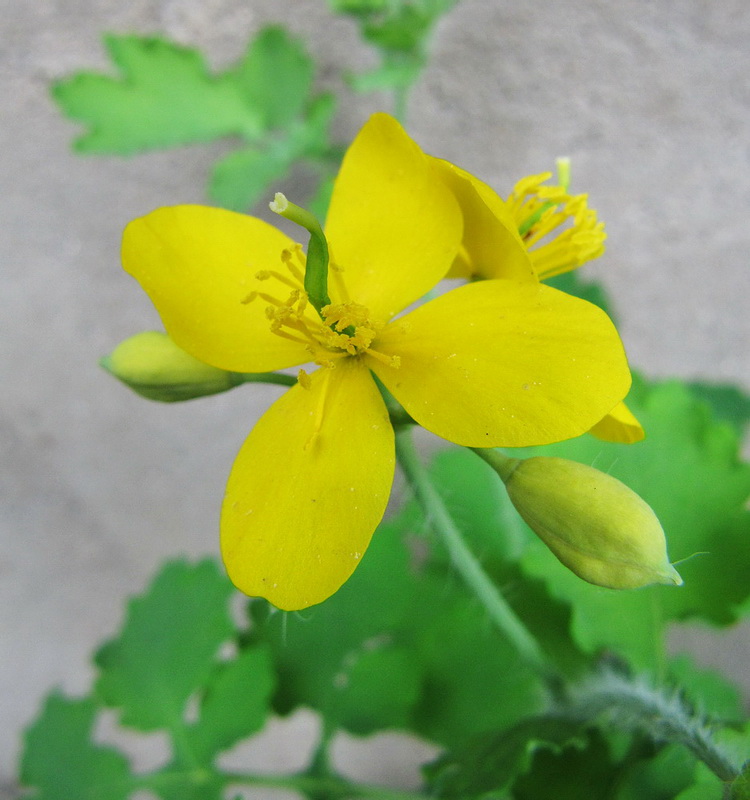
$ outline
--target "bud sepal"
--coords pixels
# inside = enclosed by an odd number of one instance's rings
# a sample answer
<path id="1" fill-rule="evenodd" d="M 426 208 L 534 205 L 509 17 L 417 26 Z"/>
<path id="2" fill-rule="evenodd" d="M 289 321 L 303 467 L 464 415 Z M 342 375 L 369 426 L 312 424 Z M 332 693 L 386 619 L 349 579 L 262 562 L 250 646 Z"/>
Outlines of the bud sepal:
<path id="1" fill-rule="evenodd" d="M 476 451 L 496 470 L 505 483 L 509 497 L 519 514 L 559 560 L 580 578 L 595 585 L 615 589 L 632 589 L 654 584 L 680 585 L 684 582 L 668 559 L 664 531 L 653 510 L 642 498 L 619 480 L 590 466 L 556 457 L 535 457 L 523 460 L 506 458 L 495 451 Z"/>
<path id="2" fill-rule="evenodd" d="M 144 331 L 121 342 L 111 353 L 100 360 L 100 365 L 132 390 L 145 398 L 161 402 L 178 402 L 224 392 L 244 382 L 242 375 L 217 368 L 199 360 L 180 348 L 167 334 L 155 331 Z"/>

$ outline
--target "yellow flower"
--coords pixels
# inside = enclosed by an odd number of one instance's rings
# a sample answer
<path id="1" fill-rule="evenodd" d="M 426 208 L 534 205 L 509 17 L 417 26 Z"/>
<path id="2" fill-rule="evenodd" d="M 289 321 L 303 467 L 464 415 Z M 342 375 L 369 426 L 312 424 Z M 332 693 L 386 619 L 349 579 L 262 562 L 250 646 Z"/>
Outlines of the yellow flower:
<path id="1" fill-rule="evenodd" d="M 446 188 L 429 159 L 390 116 L 378 113 L 365 125 L 348 150 L 335 185 L 326 230 L 332 261 L 328 288 L 331 301 L 318 315 L 308 302 L 302 284 L 306 260 L 300 246 L 261 219 L 198 205 L 162 208 L 129 224 L 124 234 L 123 263 L 153 300 L 173 341 L 201 361 L 234 372 L 260 372 L 313 363 L 320 367 L 310 374 L 301 369 L 299 382 L 269 408 L 246 439 L 232 468 L 221 513 L 222 553 L 231 579 L 246 594 L 263 596 L 282 609 L 300 609 L 324 600 L 338 589 L 356 568 L 385 509 L 394 473 L 394 433 L 374 374 L 422 427 L 457 444 L 485 447 L 543 444 L 575 436 L 587 430 L 625 395 L 631 380 L 620 340 L 609 318 L 594 306 L 538 283 L 532 276 L 467 284 L 397 317 L 446 275 L 462 240 L 462 215 L 452 193 Z M 508 258 L 524 261 L 526 251 L 511 230 L 504 248 Z"/>
<path id="2" fill-rule="evenodd" d="M 523 279 L 531 274 L 541 281 L 574 269 L 604 253 L 605 226 L 597 220 L 596 212 L 588 207 L 586 194 L 571 196 L 565 186 L 542 186 L 552 177 L 550 173 L 526 177 L 517 183 L 507 202 L 502 200 L 493 189 L 465 171 L 445 161 L 432 159 L 433 167 L 457 199 L 463 215 L 464 235 L 448 277 L 464 277 L 468 279 Z M 633 443 L 642 440 L 645 435 L 643 428 L 624 403 L 619 402 L 589 433 L 608 442 Z"/>

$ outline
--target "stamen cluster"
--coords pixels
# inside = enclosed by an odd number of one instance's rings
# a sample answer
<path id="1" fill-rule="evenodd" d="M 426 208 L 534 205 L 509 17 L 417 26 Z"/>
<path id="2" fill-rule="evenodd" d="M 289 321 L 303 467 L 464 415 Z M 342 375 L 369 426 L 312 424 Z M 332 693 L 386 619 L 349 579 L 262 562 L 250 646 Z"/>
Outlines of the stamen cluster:
<path id="1" fill-rule="evenodd" d="M 600 256 L 604 251 L 605 232 L 603 222 L 598 222 L 596 211 L 588 207 L 588 198 L 586 194 L 570 195 L 563 186 L 542 186 L 544 182 L 551 178 L 551 172 L 527 177 L 517 183 L 507 202 L 510 211 L 526 244 L 535 269 L 540 278 L 549 278 L 577 268 L 584 263 Z"/>
<path id="2" fill-rule="evenodd" d="M 241 301 L 246 304 L 259 298 L 268 303 L 265 312 L 270 324 L 271 332 L 283 338 L 304 344 L 313 362 L 320 366 L 333 368 L 336 359 L 366 353 L 394 367 L 399 367 L 400 359 L 396 356 L 387 356 L 370 349 L 380 327 L 370 319 L 370 312 L 365 306 L 349 300 L 341 303 L 331 303 L 322 308 L 319 316 L 313 311 L 304 288 L 305 257 L 301 245 L 296 244 L 294 248 L 282 251 L 280 259 L 291 275 L 275 270 L 261 270 L 254 277 L 260 281 L 274 280 L 292 290 L 284 300 L 269 292 L 253 291 Z M 341 266 L 331 264 L 335 272 L 336 282 L 347 298 Z"/>

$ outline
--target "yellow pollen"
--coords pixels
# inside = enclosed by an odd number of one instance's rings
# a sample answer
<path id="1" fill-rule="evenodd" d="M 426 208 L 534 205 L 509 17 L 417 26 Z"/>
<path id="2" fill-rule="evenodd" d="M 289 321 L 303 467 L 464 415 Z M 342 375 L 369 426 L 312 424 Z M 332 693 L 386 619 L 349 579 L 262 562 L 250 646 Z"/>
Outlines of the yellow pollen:
<path id="1" fill-rule="evenodd" d="M 372 324 L 369 319 L 369 310 L 363 305 L 349 301 L 339 304 L 331 304 L 323 307 L 322 310 L 326 325 L 342 330 L 349 327 L 368 326 Z"/>
<path id="2" fill-rule="evenodd" d="M 311 386 L 311 380 L 310 376 L 304 369 L 300 369 L 298 373 L 297 378 L 298 382 L 303 389 L 309 390 Z"/>
<path id="3" fill-rule="evenodd" d="M 390 367 L 397 369 L 401 367 L 401 359 L 398 355 L 391 356 L 372 349 L 366 349 L 367 354 Z"/>
<path id="4" fill-rule="evenodd" d="M 300 244 L 282 251 L 279 259 L 289 271 L 290 277 L 274 269 L 261 270 L 254 275 L 258 281 L 268 281 L 274 284 L 275 290 L 250 292 L 241 302 L 249 303 L 258 298 L 266 302 L 265 315 L 269 322 L 271 332 L 287 340 L 303 345 L 314 363 L 328 369 L 333 368 L 339 359 L 366 353 L 385 364 L 394 368 L 400 367 L 400 357 L 383 354 L 371 348 L 382 325 L 370 319 L 370 313 L 367 307 L 347 299 L 342 302 L 329 304 L 321 309 L 322 320 L 310 306 L 303 284 L 303 274 L 293 261 L 304 267 L 304 254 Z M 347 297 L 340 266 L 332 263 L 331 273 L 340 285 L 339 297 Z M 303 372 L 297 377 L 303 388 L 309 388 L 309 377 Z M 292 289 L 288 294 L 277 292 L 280 286 Z"/>
<path id="5" fill-rule="evenodd" d="M 530 176 L 518 182 L 508 200 L 508 206 L 523 238 L 536 272 L 541 279 L 549 278 L 576 268 L 602 254 L 606 237 L 603 223 L 598 221 L 596 211 L 589 208 L 587 195 L 570 195 L 562 186 L 545 186 L 541 184 L 552 176 L 549 172 L 540 175 Z"/>

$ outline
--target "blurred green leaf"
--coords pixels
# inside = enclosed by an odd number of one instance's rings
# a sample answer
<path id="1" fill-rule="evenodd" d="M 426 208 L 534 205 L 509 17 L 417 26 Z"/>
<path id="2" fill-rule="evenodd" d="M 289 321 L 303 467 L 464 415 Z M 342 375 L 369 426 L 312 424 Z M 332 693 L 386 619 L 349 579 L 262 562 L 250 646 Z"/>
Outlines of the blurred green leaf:
<path id="1" fill-rule="evenodd" d="M 612 319 L 616 321 L 612 302 L 606 290 L 601 283 L 585 279 L 576 269 L 545 280 L 545 283 L 559 290 L 588 301 L 602 308 Z"/>
<path id="2" fill-rule="evenodd" d="M 750 769 L 750 724 L 746 720 L 744 726 L 738 729 L 728 728 L 717 730 L 713 739 L 726 755 L 730 763 L 734 764 L 738 773 L 738 791 L 744 791 Z"/>
<path id="3" fill-rule="evenodd" d="M 439 18 L 452 9 L 459 0 L 345 0 L 329 0 L 329 6 L 334 12 L 351 16 L 358 21 L 361 38 L 379 50 L 382 64 L 372 71 L 350 77 L 350 83 L 354 89 L 361 92 L 393 88 L 406 89 L 414 83 L 427 63 L 429 42 L 433 29 Z"/>
<path id="4" fill-rule="evenodd" d="M 223 207 L 238 211 L 246 210 L 262 199 L 265 193 L 272 200 L 271 186 L 284 179 L 294 164 L 305 158 L 327 159 L 328 146 L 328 129 L 335 107 L 332 96 L 325 94 L 312 103 L 308 116 L 303 123 L 290 125 L 289 129 L 258 146 L 253 145 L 230 153 L 215 165 L 209 189 L 212 198 Z M 328 168 L 332 170 L 336 162 L 334 158 L 328 162 Z"/>
<path id="5" fill-rule="evenodd" d="M 691 656 L 683 654 L 670 660 L 669 667 L 669 679 L 699 715 L 705 716 L 710 720 L 727 724 L 739 724 L 746 718 L 742 706 L 742 698 L 739 689 L 720 673 L 710 669 L 701 669 L 696 666 Z"/>
<path id="6" fill-rule="evenodd" d="M 693 394 L 710 405 L 716 418 L 729 423 L 734 426 L 739 435 L 743 435 L 750 420 L 750 396 L 738 387 L 730 385 L 693 382 L 688 385 Z"/>
<path id="7" fill-rule="evenodd" d="M 686 584 L 679 588 L 657 587 L 621 592 L 588 585 L 561 566 L 540 542 L 532 542 L 521 563 L 526 574 L 543 580 L 551 594 L 572 607 L 572 634 L 579 646 L 589 653 L 611 648 L 632 660 L 638 668 L 660 668 L 664 657 L 663 634 L 669 620 L 701 619 L 719 626 L 734 622 L 750 589 L 746 577 L 750 568 L 750 548 L 746 547 L 750 524 L 750 515 L 745 507 L 750 488 L 750 467 L 738 461 L 738 436 L 731 428 L 713 419 L 704 404 L 694 399 L 685 387 L 676 382 L 652 386 L 637 380 L 627 402 L 646 429 L 647 439 L 634 445 L 607 444 L 587 436 L 544 448 L 544 454 L 560 456 L 593 465 L 625 482 L 652 506 L 666 529 L 671 559 L 684 559 L 705 551 L 678 566 Z"/>
<path id="8" fill-rule="evenodd" d="M 121 723 L 145 731 L 162 728 L 171 729 L 182 724 L 186 703 L 191 694 L 206 683 L 211 673 L 220 645 L 232 636 L 234 629 L 228 610 L 228 598 L 234 589 L 214 562 L 207 560 L 194 565 L 179 561 L 169 563 L 156 578 L 146 593 L 130 601 L 124 627 L 119 637 L 104 645 L 94 659 L 101 671 L 95 689 L 106 705 L 121 709 Z"/>
<path id="9" fill-rule="evenodd" d="M 107 35 L 104 40 L 108 53 L 121 75 L 115 78 L 93 73 L 82 73 L 59 82 L 53 86 L 53 96 L 68 118 L 87 124 L 88 130 L 75 141 L 78 152 L 126 155 L 145 150 L 178 146 L 233 135 L 256 138 L 263 132 L 261 110 L 246 103 L 234 74 L 211 75 L 199 51 L 160 38 Z"/>
<path id="10" fill-rule="evenodd" d="M 90 738 L 97 709 L 95 701 L 90 698 L 75 700 L 68 699 L 54 692 L 47 699 L 39 717 L 25 733 L 25 749 L 21 760 L 20 781 L 23 787 L 32 791 L 35 800 L 125 800 L 137 786 L 131 775 L 128 761 L 118 752 L 110 748 L 92 745 Z"/>
<path id="11" fill-rule="evenodd" d="M 263 28 L 251 42 L 242 61 L 225 71 L 211 74 L 200 52 L 159 37 L 105 36 L 105 46 L 120 75 L 116 77 L 93 73 L 80 73 L 53 85 L 52 95 L 66 116 L 87 126 L 87 131 L 74 142 L 78 152 L 128 155 L 149 150 L 206 142 L 230 136 L 241 137 L 245 147 L 224 157 L 215 167 L 210 188 L 211 197 L 229 209 L 245 211 L 267 192 L 271 183 L 281 180 L 297 161 L 309 160 L 324 165 L 324 175 L 335 168 L 338 161 L 328 141 L 328 128 L 336 106 L 332 95 L 313 95 L 314 65 L 301 43 L 278 27 Z"/>
<path id="12" fill-rule="evenodd" d="M 472 740 L 458 751 L 447 753 L 423 769 L 432 796 L 449 800 L 459 800 L 470 797 L 500 796 L 509 789 L 518 776 L 524 774 L 531 766 L 534 754 L 542 750 L 549 750 L 559 753 L 566 747 L 584 749 L 587 744 L 587 736 L 582 725 L 554 716 L 529 717 L 508 730 L 495 734 L 485 734 Z"/>
<path id="13" fill-rule="evenodd" d="M 272 199 L 271 185 L 279 182 L 285 178 L 290 167 L 289 153 L 285 142 L 273 144 L 267 148 L 249 147 L 232 152 L 215 164 L 209 185 L 209 194 L 218 204 L 231 210 L 240 211 L 250 208 L 266 194 Z"/>
<path id="14" fill-rule="evenodd" d="M 329 714 L 342 727 L 355 734 L 367 735 L 375 731 L 397 728 L 406 729 L 410 727 L 412 710 L 419 696 L 421 676 L 419 668 L 409 652 L 403 648 L 386 646 L 377 641 L 370 641 L 358 652 L 343 660 L 340 671 L 333 677 L 336 688 Z M 398 680 L 383 680 L 384 675 L 398 676 Z"/>
<path id="15" fill-rule="evenodd" d="M 201 702 L 198 721 L 189 727 L 187 734 L 193 756 L 199 763 L 210 763 L 217 754 L 231 747 L 241 740 L 259 732 L 264 726 L 270 711 L 270 699 L 276 684 L 270 655 L 266 648 L 249 648 L 240 653 L 236 659 L 220 664 L 211 678 Z"/>
<path id="16" fill-rule="evenodd" d="M 534 754 L 531 768 L 516 780 L 513 793 L 514 800 L 596 800 L 612 800 L 614 787 L 619 779 L 619 772 L 613 760 L 607 743 L 602 734 L 592 730 L 587 748 L 582 749 L 575 743 L 560 749 L 539 749 Z"/>
<path id="17" fill-rule="evenodd" d="M 281 714 L 305 704 L 320 711 L 332 727 L 341 726 L 360 734 L 391 728 L 409 729 L 430 739 L 447 744 L 458 743 L 481 731 L 508 727 L 542 706 L 543 694 L 540 680 L 526 668 L 510 645 L 504 641 L 446 565 L 425 563 L 417 552 L 424 543 L 416 540 L 413 558 L 404 543 L 410 538 L 411 522 L 408 516 L 380 526 L 362 563 L 351 579 L 327 602 L 296 615 L 270 613 L 267 604 L 255 600 L 251 605 L 254 623 L 250 639 L 270 644 L 280 681 L 275 704 Z M 378 708 L 377 697 L 385 698 Z"/>
<path id="18" fill-rule="evenodd" d="M 731 786 L 731 793 L 730 800 L 750 800 L 750 759 L 745 765 L 741 773 Z"/>
<path id="19" fill-rule="evenodd" d="M 641 759 L 624 771 L 620 779 L 617 793 L 612 800 L 671 800 L 692 783 L 696 765 L 696 758 L 682 745 L 674 744 L 658 750 L 652 757 Z"/>
<path id="20" fill-rule="evenodd" d="M 698 763 L 695 768 L 692 784 L 679 793 L 673 800 L 726 800 L 725 787 L 722 781 L 702 763 Z"/>
<path id="21" fill-rule="evenodd" d="M 249 107 L 258 111 L 265 129 L 283 128 L 295 121 L 304 111 L 312 90 L 314 75 L 314 64 L 299 41 L 290 38 L 282 27 L 269 27 L 262 30 L 251 43 L 244 59 L 237 67 L 235 75 L 243 97 Z"/>

